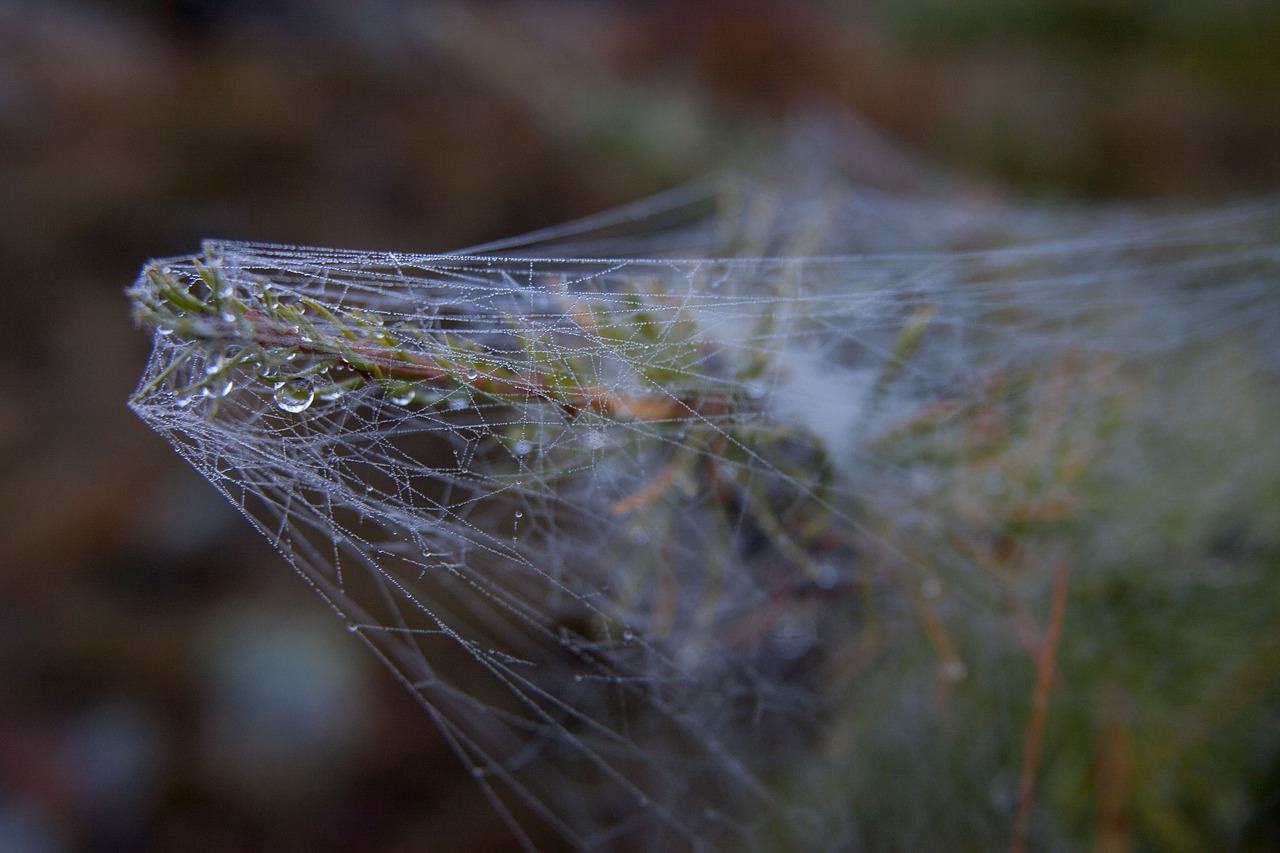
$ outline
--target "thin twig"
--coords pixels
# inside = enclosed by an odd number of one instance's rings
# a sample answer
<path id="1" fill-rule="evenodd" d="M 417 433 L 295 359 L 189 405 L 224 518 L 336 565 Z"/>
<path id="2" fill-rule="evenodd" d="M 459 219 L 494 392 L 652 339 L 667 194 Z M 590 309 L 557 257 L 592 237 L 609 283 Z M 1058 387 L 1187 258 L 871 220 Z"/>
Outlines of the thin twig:
<path id="1" fill-rule="evenodd" d="M 685 472 L 689 465 L 689 458 L 686 454 L 677 452 L 651 481 L 634 492 L 613 502 L 610 506 L 610 510 L 613 515 L 626 515 L 644 507 L 661 497 L 674 485 Z"/>
<path id="2" fill-rule="evenodd" d="M 1049 615 L 1036 664 L 1036 675 L 1032 694 L 1031 713 L 1025 738 L 1023 760 L 1018 787 L 1017 807 L 1010 853 L 1023 853 L 1027 850 L 1033 791 L 1040 761 L 1051 686 L 1053 682 L 1054 664 L 1065 608 L 1067 588 L 1067 566 L 1064 560 L 1055 562 Z"/>
<path id="3" fill-rule="evenodd" d="M 653 394 L 623 394 L 598 385 L 555 385 L 535 371 L 504 376 L 508 371 L 483 371 L 470 364 L 466 371 L 433 357 L 369 343 L 358 343 L 305 335 L 301 329 L 274 320 L 254 309 L 248 309 L 236 320 L 208 320 L 194 336 L 243 343 L 247 341 L 263 348 L 280 348 L 339 361 L 354 373 L 369 379 L 392 379 L 441 385 L 462 384 L 478 392 L 497 396 L 535 398 L 557 405 L 573 416 L 587 410 L 618 420 L 649 421 L 715 417 L 726 413 L 730 405 L 722 395 L 704 394 L 691 398 Z"/>

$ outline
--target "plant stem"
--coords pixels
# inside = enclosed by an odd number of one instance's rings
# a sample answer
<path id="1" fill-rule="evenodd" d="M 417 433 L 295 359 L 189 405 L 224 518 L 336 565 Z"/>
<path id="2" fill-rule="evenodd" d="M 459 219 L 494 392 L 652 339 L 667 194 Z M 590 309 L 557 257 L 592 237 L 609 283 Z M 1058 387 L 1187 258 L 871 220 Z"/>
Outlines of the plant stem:
<path id="1" fill-rule="evenodd" d="M 1056 650 L 1059 642 L 1067 592 L 1067 566 L 1065 560 L 1058 560 L 1054 566 L 1050 608 L 1044 636 L 1036 662 L 1036 675 L 1033 689 L 1030 718 L 1025 738 L 1023 760 L 1018 787 L 1017 807 L 1010 853 L 1026 853 L 1034 787 L 1042 750 L 1045 725 L 1055 666 Z"/>

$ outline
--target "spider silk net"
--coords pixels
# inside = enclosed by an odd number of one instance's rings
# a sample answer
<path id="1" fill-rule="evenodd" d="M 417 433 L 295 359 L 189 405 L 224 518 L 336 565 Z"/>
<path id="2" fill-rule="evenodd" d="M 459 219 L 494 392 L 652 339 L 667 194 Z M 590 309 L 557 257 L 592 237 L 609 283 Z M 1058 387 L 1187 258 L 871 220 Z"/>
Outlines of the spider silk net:
<path id="1" fill-rule="evenodd" d="M 445 256 L 208 241 L 198 255 L 153 262 L 130 291 L 155 346 L 131 406 L 250 520 L 417 698 L 523 846 L 604 850 L 929 848 L 950 841 L 975 849 L 1006 845 L 1053 565 L 1071 569 L 1054 720 L 1095 719 L 1102 681 L 1130 684 L 1098 658 L 1117 619 L 1179 619 L 1177 607 L 1131 612 L 1104 591 L 1122 572 L 1192 597 L 1203 567 L 1196 549 L 1227 527 L 1272 544 L 1263 495 L 1275 495 L 1277 446 L 1272 430 L 1280 355 L 1280 207 L 1268 202 L 1182 213 L 1018 208 L 978 198 L 906 199 L 835 180 L 792 186 L 741 177 L 697 184 L 582 223 Z M 1092 838 L 1066 793 L 1090 771 L 1048 761 L 1035 830 L 1047 837 Z M 1243 566 L 1214 582 L 1238 595 L 1221 605 L 1244 625 L 1274 617 L 1270 575 Z M 1194 680 L 1175 653 L 1144 665 L 1146 647 L 1114 641 L 1116 658 Z"/>

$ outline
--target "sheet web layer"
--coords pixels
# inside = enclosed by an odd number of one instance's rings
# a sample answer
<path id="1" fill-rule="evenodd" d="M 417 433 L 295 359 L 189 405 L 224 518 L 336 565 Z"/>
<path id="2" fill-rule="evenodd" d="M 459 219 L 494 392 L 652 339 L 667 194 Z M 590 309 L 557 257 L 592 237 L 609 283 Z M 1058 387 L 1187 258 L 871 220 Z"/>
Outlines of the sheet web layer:
<path id="1" fill-rule="evenodd" d="M 1098 554 L 1141 524 L 1142 513 L 1114 508 L 1111 484 L 1155 477 L 1184 423 L 1214 424 L 1214 394 L 1233 388 L 1263 409 L 1275 401 L 1278 213 L 1266 205 L 1175 216 L 987 214 L 939 203 L 895 202 L 851 190 L 800 215 L 785 195 L 736 195 L 730 218 L 644 238 L 647 250 L 769 251 L 767 257 L 637 258 L 531 256 L 573 245 L 582 255 L 615 253 L 625 242 L 567 233 L 450 257 L 209 242 L 200 255 L 152 263 L 130 291 L 140 317 L 155 331 L 155 347 L 132 406 L 250 519 L 415 695 L 527 848 L 553 837 L 580 849 L 770 848 L 900 835 L 922 821 L 909 807 L 880 808 L 868 785 L 879 743 L 965 717 L 965 696 L 982 694 L 991 727 L 1008 730 L 980 748 L 979 787 L 1016 767 L 1040 619 L 1056 564 L 1100 565 Z M 1228 464 L 1193 474 L 1219 480 L 1228 501 L 1252 486 Z M 977 843 L 1011 822 L 998 813 L 970 828 Z M 639 220 L 689 202 L 684 196 L 623 220 Z"/>

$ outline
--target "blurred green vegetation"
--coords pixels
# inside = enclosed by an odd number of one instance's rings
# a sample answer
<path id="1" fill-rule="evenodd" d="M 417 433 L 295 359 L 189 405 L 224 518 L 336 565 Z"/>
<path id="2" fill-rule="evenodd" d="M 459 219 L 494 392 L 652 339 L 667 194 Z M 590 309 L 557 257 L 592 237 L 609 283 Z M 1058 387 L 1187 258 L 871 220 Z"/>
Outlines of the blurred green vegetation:
<path id="1" fill-rule="evenodd" d="M 1267 0 L 1236 0 L 1209 4 L 1198 0 L 1145 0 L 1037 0 L 1029 3 L 1012 0 L 977 0 L 965 4 L 936 0 L 888 0 L 879 13 L 891 30 L 904 38 L 953 51 L 979 46 L 992 50 L 1035 50 L 1044 53 L 1156 63 L 1248 89 L 1272 84 L 1280 73 L 1280 60 L 1274 47 L 1280 37 L 1280 8 Z"/>

